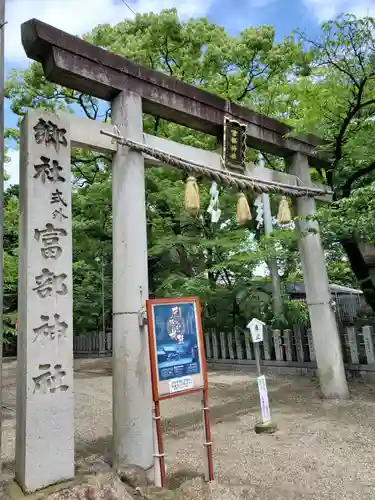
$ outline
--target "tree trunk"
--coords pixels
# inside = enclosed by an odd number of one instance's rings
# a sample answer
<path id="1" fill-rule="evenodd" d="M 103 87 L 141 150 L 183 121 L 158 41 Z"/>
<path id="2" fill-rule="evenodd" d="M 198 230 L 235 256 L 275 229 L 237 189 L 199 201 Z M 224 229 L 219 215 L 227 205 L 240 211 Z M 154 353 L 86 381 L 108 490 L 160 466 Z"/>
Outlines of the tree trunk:
<path id="1" fill-rule="evenodd" d="M 365 300 L 375 313 L 375 266 L 370 263 L 366 262 L 360 250 L 358 242 L 354 240 L 341 240 L 340 242 L 344 249 L 348 257 L 352 269 L 364 294 Z"/>
<path id="2" fill-rule="evenodd" d="M 148 277 L 149 295 L 150 299 L 155 297 L 156 285 L 156 277 L 158 264 L 160 263 L 160 258 L 155 256 L 148 256 Z"/>

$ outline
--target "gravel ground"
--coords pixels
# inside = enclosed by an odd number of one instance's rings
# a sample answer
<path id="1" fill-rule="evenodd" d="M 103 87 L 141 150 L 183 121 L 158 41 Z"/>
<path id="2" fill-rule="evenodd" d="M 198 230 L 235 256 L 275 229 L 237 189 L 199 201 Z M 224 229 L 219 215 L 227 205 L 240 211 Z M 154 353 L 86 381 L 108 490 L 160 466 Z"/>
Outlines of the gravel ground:
<path id="1" fill-rule="evenodd" d="M 351 382 L 351 400 L 344 403 L 320 400 L 317 381 L 300 375 L 293 376 L 271 375 L 267 376 L 272 416 L 280 428 L 275 435 L 255 435 L 253 428 L 259 413 L 256 379 L 253 373 L 221 371 L 211 371 L 209 375 L 210 387 L 210 402 L 214 448 L 215 473 L 219 488 L 225 488 L 225 498 L 229 499 L 227 487 L 234 493 L 234 498 L 256 498 L 260 500 L 303 499 L 316 500 L 375 499 L 375 385 L 358 380 Z M 110 451 L 111 419 L 111 389 L 110 360 L 77 360 L 75 368 L 76 414 L 76 455 L 105 454 Z M 203 470 L 203 436 L 200 399 L 196 395 L 165 401 L 162 406 L 163 421 L 166 429 L 166 445 L 168 470 L 171 475 L 171 486 L 176 487 L 185 479 L 200 475 Z M 3 370 L 4 418 L 2 451 L 6 476 L 12 476 L 14 457 L 15 362 L 5 362 Z"/>

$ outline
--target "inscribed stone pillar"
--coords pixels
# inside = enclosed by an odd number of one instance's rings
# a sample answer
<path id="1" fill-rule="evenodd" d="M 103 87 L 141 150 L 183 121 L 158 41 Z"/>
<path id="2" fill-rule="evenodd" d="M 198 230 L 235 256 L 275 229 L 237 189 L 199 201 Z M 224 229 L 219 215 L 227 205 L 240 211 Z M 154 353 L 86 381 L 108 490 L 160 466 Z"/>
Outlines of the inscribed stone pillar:
<path id="1" fill-rule="evenodd" d="M 140 323 L 140 313 L 148 297 L 148 268 L 144 162 L 142 154 L 120 145 L 112 163 L 113 269 L 113 434 L 114 464 L 116 468 L 129 464 L 135 464 L 152 472 L 153 460 L 152 399 L 148 346 L 147 328 Z M 112 103 L 112 122 L 117 125 L 122 136 L 143 143 L 142 103 L 141 97 L 135 94 L 122 92 Z"/>
<path id="2" fill-rule="evenodd" d="M 315 215 L 315 199 L 310 197 L 297 197 L 296 202 L 297 216 L 301 218 L 295 222 L 300 235 L 299 244 L 304 281 L 312 331 L 321 390 L 324 397 L 345 399 L 349 397 L 348 388 L 344 369 L 341 345 L 335 315 L 330 303 L 329 285 L 323 248 L 319 232 L 318 224 L 314 221 L 307 218 Z M 310 174 L 308 160 L 304 155 L 297 153 L 290 160 L 290 172 L 306 183 L 310 183 Z"/>
<path id="3" fill-rule="evenodd" d="M 16 479 L 24 491 L 30 492 L 74 476 L 74 418 L 72 320 L 72 243 L 70 142 L 68 121 L 56 115 L 30 110 L 24 119 L 21 127 L 20 176 L 19 268 L 17 389 L 16 436 Z"/>

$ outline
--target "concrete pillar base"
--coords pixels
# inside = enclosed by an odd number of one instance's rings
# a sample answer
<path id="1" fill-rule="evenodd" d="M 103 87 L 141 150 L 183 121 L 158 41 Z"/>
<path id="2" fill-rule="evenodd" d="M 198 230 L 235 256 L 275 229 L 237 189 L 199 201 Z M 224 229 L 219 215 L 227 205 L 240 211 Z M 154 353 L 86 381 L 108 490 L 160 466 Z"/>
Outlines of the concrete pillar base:
<path id="1" fill-rule="evenodd" d="M 275 433 L 278 429 L 278 428 L 277 424 L 273 421 L 269 421 L 267 422 L 260 422 L 256 423 L 254 428 L 255 432 L 255 433 L 260 434 L 266 433 L 267 434 L 271 434 Z"/>

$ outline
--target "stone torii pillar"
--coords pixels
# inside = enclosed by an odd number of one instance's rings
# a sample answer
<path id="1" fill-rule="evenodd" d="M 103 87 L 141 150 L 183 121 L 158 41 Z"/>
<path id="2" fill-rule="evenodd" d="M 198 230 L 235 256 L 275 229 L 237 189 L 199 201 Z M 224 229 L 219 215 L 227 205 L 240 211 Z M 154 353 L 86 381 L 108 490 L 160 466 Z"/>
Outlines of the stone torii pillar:
<path id="1" fill-rule="evenodd" d="M 114 467 L 118 468 L 132 463 L 142 467 L 150 473 L 153 465 L 152 393 L 149 361 L 147 327 L 140 324 L 140 312 L 148 297 L 148 269 L 144 163 L 142 154 L 120 145 L 113 158 L 112 171 L 113 264 L 113 435 Z M 123 136 L 138 142 L 143 142 L 142 102 L 140 95 L 129 92 L 122 92 L 111 102 L 112 114 L 112 122 L 116 125 Z"/>
<path id="2" fill-rule="evenodd" d="M 296 200 L 297 216 L 302 219 L 296 221 L 297 230 L 300 235 L 299 244 L 307 301 L 308 306 L 321 390 L 324 397 L 331 398 L 347 399 L 349 395 L 343 362 L 342 351 L 335 315 L 330 302 L 329 284 L 324 253 L 317 222 L 305 218 L 316 215 L 315 199 L 311 197 L 298 197 Z M 288 160 L 290 171 L 305 183 L 310 181 L 310 172 L 308 158 L 300 153 L 296 153 Z"/>
<path id="3" fill-rule="evenodd" d="M 71 144 L 69 119 L 31 109 L 24 118 L 21 127 L 20 166 L 20 197 L 18 309 L 19 313 L 17 348 L 16 439 L 15 465 L 16 479 L 25 492 L 32 492 L 52 484 L 74 477 L 74 402 L 73 379 L 72 241 L 71 191 Z"/>

